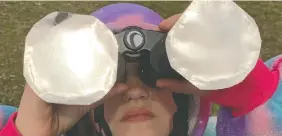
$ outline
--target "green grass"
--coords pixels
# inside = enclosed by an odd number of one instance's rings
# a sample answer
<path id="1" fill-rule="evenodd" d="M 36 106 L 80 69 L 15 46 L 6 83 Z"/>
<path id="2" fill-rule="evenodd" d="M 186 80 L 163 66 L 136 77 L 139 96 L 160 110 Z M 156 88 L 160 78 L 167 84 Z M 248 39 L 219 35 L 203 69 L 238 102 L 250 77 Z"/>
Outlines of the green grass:
<path id="1" fill-rule="evenodd" d="M 116 3 L 114 2 L 0 2 L 0 104 L 18 105 L 19 103 L 23 88 L 24 83 L 24 79 L 22 75 L 22 62 L 25 36 L 34 23 L 47 14 L 54 11 L 63 11 L 80 13 L 89 14 L 93 11 L 101 7 L 110 3 Z M 282 52 L 282 46 L 280 45 L 282 42 L 282 2 L 239 2 L 238 4 L 252 16 L 253 16 L 260 28 L 261 34 L 263 41 L 262 57 L 265 60 Z M 189 2 L 133 2 L 144 5 L 160 13 L 164 17 L 168 17 L 176 13 L 183 11 L 189 4 Z"/>

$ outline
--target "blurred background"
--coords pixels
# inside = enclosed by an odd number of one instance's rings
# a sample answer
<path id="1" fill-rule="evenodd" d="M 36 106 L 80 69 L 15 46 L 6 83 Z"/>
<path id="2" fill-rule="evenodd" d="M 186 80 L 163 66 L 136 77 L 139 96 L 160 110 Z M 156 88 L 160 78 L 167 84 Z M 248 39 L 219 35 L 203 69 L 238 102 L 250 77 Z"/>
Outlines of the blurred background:
<path id="1" fill-rule="evenodd" d="M 0 104 L 12 105 L 17 106 L 19 103 L 24 84 L 24 79 L 22 75 L 22 67 L 25 38 L 26 35 L 33 24 L 46 15 L 54 11 L 61 11 L 85 14 L 89 14 L 99 8 L 112 3 L 118 3 L 116 2 L 97 2 L 91 1 L 93 2 L 0 2 Z M 282 53 L 282 2 L 276 2 L 266 1 L 264 2 L 235 2 L 240 6 L 254 18 L 259 26 L 263 42 L 261 55 L 264 60 L 266 60 L 278 54 Z M 155 1 L 153 2 L 130 2 L 146 6 L 156 11 L 165 18 L 166 18 L 174 14 L 182 12 L 191 2 L 167 2 Z M 215 112 L 218 106 L 214 106 L 214 110 Z"/>

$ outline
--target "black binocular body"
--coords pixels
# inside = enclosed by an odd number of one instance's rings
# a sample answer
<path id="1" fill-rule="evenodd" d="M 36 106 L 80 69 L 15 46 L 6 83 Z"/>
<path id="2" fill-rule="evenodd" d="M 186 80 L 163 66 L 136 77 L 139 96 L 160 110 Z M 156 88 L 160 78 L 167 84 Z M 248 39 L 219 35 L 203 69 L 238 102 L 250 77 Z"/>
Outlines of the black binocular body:
<path id="1" fill-rule="evenodd" d="M 167 34 L 163 32 L 150 30 L 146 30 L 135 26 L 131 26 L 133 27 L 128 27 L 118 32 L 115 32 L 115 36 L 117 40 L 119 47 L 119 56 L 117 81 L 121 82 L 125 80 L 126 70 L 126 63 L 138 63 L 140 67 L 139 69 L 139 76 L 143 83 L 151 87 L 155 87 L 156 81 L 159 79 L 164 78 L 185 79 L 172 68 L 169 62 L 168 57 L 166 53 L 165 41 Z"/>

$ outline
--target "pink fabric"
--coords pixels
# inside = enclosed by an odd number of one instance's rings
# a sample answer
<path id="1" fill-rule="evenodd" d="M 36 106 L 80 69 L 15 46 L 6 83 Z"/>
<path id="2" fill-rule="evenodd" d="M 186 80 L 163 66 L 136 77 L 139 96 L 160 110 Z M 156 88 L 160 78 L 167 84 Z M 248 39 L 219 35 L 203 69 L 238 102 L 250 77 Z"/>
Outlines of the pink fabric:
<path id="1" fill-rule="evenodd" d="M 15 125 L 14 121 L 17 115 L 17 111 L 16 113 L 12 114 L 9 119 L 7 123 L 0 132 L 0 136 L 22 136 L 17 129 Z"/>
<path id="2" fill-rule="evenodd" d="M 254 136 L 260 136 L 262 134 L 268 136 L 275 136 L 271 133 L 276 132 L 275 127 L 275 123 L 270 117 L 272 116 L 271 112 L 266 108 L 268 107 L 262 106 L 261 108 L 257 108 L 255 112 L 250 112 L 248 115 L 248 124 L 250 124 L 246 127 L 251 131 Z"/>
<path id="3" fill-rule="evenodd" d="M 264 104 L 268 100 L 272 97 L 277 87 L 279 78 L 279 71 L 275 70 L 271 72 L 260 59 L 254 69 L 243 82 L 233 87 L 226 89 L 213 92 L 205 98 L 207 98 L 223 106 L 232 108 L 232 114 L 235 116 L 239 116 L 247 114 L 247 113 L 252 114 L 256 114 L 256 118 L 250 118 L 249 123 L 260 125 L 267 125 L 261 130 L 269 129 L 274 123 L 268 120 L 262 118 L 268 117 L 269 113 L 261 111 L 258 113 L 250 112 L 254 109 L 259 106 Z M 22 136 L 16 128 L 14 121 L 18 113 L 13 113 L 7 123 L 0 132 L 0 136 Z M 263 133 L 260 131 L 255 131 L 257 135 L 257 133 Z M 199 123 L 207 119 L 203 118 Z M 258 117 L 263 119 L 261 119 L 257 120 Z M 252 127 L 258 127 L 253 125 Z"/>
<path id="4" fill-rule="evenodd" d="M 261 105 L 271 98 L 275 91 L 278 85 L 279 79 L 279 71 L 273 71 L 271 72 L 267 67 L 262 60 L 258 60 L 257 64 L 253 70 L 247 77 L 244 81 L 230 88 L 225 89 L 212 92 L 207 96 L 208 99 L 222 106 L 229 107 L 232 109 L 232 113 L 235 117 L 244 115 L 248 113 L 254 109 L 258 106 Z"/>
<path id="5" fill-rule="evenodd" d="M 276 59 L 278 60 L 275 60 L 271 68 L 269 69 L 274 70 L 279 70 L 279 68 L 281 68 L 282 61 L 282 57 L 281 56 Z"/>
<path id="6" fill-rule="evenodd" d="M 132 15 L 126 15 L 118 18 L 115 22 L 109 23 L 106 25 L 110 28 L 115 29 L 120 29 L 130 26 L 138 26 L 144 28 L 142 29 L 147 29 L 154 30 L 158 28 L 158 26 L 157 25 L 153 25 L 145 22 L 144 20 L 144 16 L 142 15 L 137 15 L 139 14 L 135 15 L 136 14 Z M 126 19 L 126 23 L 125 21 Z"/>

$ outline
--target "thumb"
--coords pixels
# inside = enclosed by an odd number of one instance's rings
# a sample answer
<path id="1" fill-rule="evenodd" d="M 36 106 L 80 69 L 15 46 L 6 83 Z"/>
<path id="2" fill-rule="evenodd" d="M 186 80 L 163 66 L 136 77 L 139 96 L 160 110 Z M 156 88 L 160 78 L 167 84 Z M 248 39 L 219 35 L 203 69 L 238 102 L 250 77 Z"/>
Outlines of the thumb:
<path id="1" fill-rule="evenodd" d="M 117 95 L 122 93 L 126 91 L 128 88 L 129 87 L 125 84 L 121 83 L 116 83 L 111 90 L 109 94 L 111 96 Z"/>
<path id="2" fill-rule="evenodd" d="M 166 19 L 159 24 L 159 28 L 161 31 L 165 31 L 166 32 L 170 30 L 177 21 L 178 21 L 182 14 L 178 14 L 174 15 L 170 17 L 167 19 Z"/>
<path id="3" fill-rule="evenodd" d="M 116 83 L 109 92 L 109 93 L 105 95 L 105 97 L 98 101 L 90 105 L 55 105 L 57 106 L 57 110 L 60 115 L 59 122 L 63 124 L 59 124 L 66 127 L 65 128 L 61 128 L 62 130 L 60 131 L 67 130 L 71 127 L 82 117 L 87 113 L 98 106 L 102 104 L 104 100 L 108 99 L 124 92 L 127 90 L 127 86 L 125 84 L 117 83 Z"/>
<path id="4" fill-rule="evenodd" d="M 127 91 L 128 87 L 128 86 L 122 83 L 116 83 L 108 93 L 100 100 L 94 103 L 92 107 L 94 106 L 95 107 L 103 103 L 103 101 L 110 98 L 123 93 L 126 91 Z"/>
<path id="5" fill-rule="evenodd" d="M 59 110 L 63 111 L 67 111 L 65 110 L 61 110 L 64 108 L 68 108 L 71 109 L 69 108 L 77 109 L 79 108 L 86 112 L 92 109 L 97 107 L 98 106 L 103 103 L 104 100 L 108 99 L 124 92 L 127 90 L 127 86 L 123 84 L 115 84 L 113 88 L 109 91 L 109 93 L 104 96 L 105 97 L 100 100 L 95 102 L 90 105 L 61 105 L 60 107 L 61 109 Z M 83 114 L 85 113 L 83 112 L 79 112 Z M 63 108 L 61 108 L 62 106 Z"/>
<path id="6" fill-rule="evenodd" d="M 170 91 L 178 93 L 189 94 L 200 92 L 198 91 L 200 90 L 189 82 L 185 80 L 168 79 L 161 79 L 157 81 L 157 87 L 164 89 L 170 90 Z"/>
<path id="7" fill-rule="evenodd" d="M 85 110 L 86 111 L 88 111 L 92 109 L 97 107 L 99 105 L 103 103 L 103 101 L 110 98 L 120 94 L 126 91 L 128 87 L 124 84 L 118 83 L 116 83 L 105 97 L 98 101 L 90 105 L 80 106 L 72 106 L 75 107 L 79 107 Z"/>

